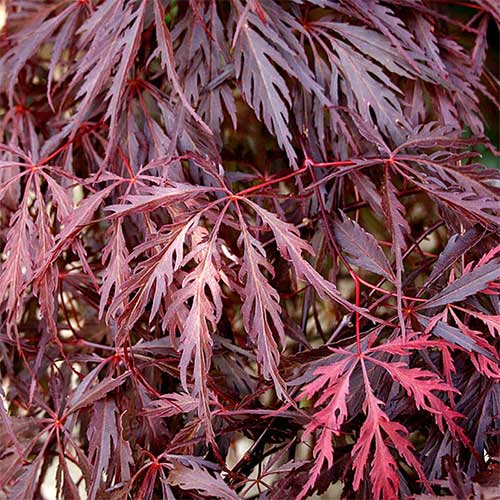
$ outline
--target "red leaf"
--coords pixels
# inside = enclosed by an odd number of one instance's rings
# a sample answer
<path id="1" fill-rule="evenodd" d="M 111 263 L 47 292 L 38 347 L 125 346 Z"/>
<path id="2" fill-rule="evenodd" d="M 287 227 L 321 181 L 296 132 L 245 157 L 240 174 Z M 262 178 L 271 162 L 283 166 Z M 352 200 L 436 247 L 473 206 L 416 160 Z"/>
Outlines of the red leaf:
<path id="1" fill-rule="evenodd" d="M 195 461 L 191 461 L 189 467 L 179 462 L 175 463 L 174 469 L 170 471 L 168 478 L 168 482 L 173 485 L 178 486 L 184 490 L 196 490 L 201 493 L 219 498 L 223 500 L 241 500 L 241 497 L 236 494 L 224 481 L 220 475 L 216 473 L 211 474 L 205 469 L 198 465 Z"/>
<path id="2" fill-rule="evenodd" d="M 338 436 L 342 425 L 348 417 L 347 400 L 349 393 L 349 385 L 351 374 L 358 363 L 351 357 L 347 357 L 341 361 L 318 367 L 314 371 L 315 380 L 305 385 L 296 399 L 300 400 L 306 397 L 310 399 L 317 394 L 321 394 L 313 406 L 318 407 L 328 400 L 328 404 L 321 410 L 314 412 L 311 421 L 306 427 L 303 439 L 320 427 L 321 432 L 313 451 L 314 465 L 310 472 L 310 477 L 303 487 L 297 499 L 305 498 L 308 492 L 315 484 L 320 475 L 325 461 L 329 468 L 333 466 L 334 453 L 332 440 L 334 436 Z"/>
<path id="3" fill-rule="evenodd" d="M 249 204 L 262 219 L 271 229 L 275 237 L 277 246 L 282 256 L 291 262 L 297 275 L 312 285 L 321 297 L 329 296 L 337 302 L 343 305 L 350 310 L 353 309 L 352 305 L 339 294 L 334 284 L 328 281 L 319 274 L 302 256 L 302 252 L 314 253 L 312 247 L 305 241 L 299 237 L 299 231 L 292 225 L 281 220 L 275 215 L 249 200 L 245 199 L 245 203 Z"/>
<path id="4" fill-rule="evenodd" d="M 138 265 L 131 276 L 123 283 L 120 292 L 116 294 L 108 313 L 108 317 L 114 316 L 126 301 L 126 305 L 120 313 L 119 321 L 120 327 L 126 331 L 130 330 L 143 313 L 149 300 L 153 297 L 153 303 L 150 313 L 150 322 L 158 312 L 162 300 L 169 292 L 168 288 L 173 282 L 175 272 L 179 270 L 183 262 L 185 241 L 187 236 L 199 224 L 200 214 L 195 214 L 184 222 L 172 227 L 167 234 L 158 234 L 150 240 L 136 247 L 129 260 L 149 250 L 156 252 L 149 258 Z M 135 295 L 129 300 L 131 293 Z M 116 339 L 119 344 L 122 340 Z"/>
<path id="5" fill-rule="evenodd" d="M 93 466 L 92 476 L 93 481 L 89 489 L 89 499 L 94 500 L 100 496 L 100 490 L 102 489 L 103 475 L 106 474 L 108 481 L 112 476 L 112 471 L 116 473 L 120 471 L 123 479 L 127 479 L 129 463 L 132 462 L 132 455 L 128 443 L 124 441 L 118 430 L 117 420 L 118 416 L 118 410 L 113 399 L 107 398 L 94 403 L 93 413 L 87 433 L 87 437 L 89 441 L 89 452 L 88 450 L 89 461 Z M 116 460 L 121 457 L 120 461 Z"/>
<path id="6" fill-rule="evenodd" d="M 286 391 L 284 382 L 279 372 L 278 368 L 280 357 L 274 335 L 277 335 L 283 346 L 285 342 L 284 326 L 281 317 L 281 308 L 279 304 L 279 294 L 268 282 L 260 268 L 264 269 L 272 275 L 275 271 L 266 259 L 266 253 L 261 243 L 251 235 L 244 221 L 241 219 L 242 232 L 239 242 L 243 241 L 245 250 L 243 263 L 241 267 L 239 276 L 241 280 L 246 279 L 244 294 L 245 300 L 242 307 L 242 312 L 245 328 L 257 347 L 257 361 L 262 364 L 264 377 L 273 380 L 278 397 L 282 398 Z"/>
<path id="7" fill-rule="evenodd" d="M 74 394 L 69 410 L 71 414 L 90 405 L 103 398 L 122 384 L 130 374 L 125 373 L 115 378 L 106 378 L 86 390 L 84 394 L 82 394 L 77 398 L 75 398 L 76 394 Z"/>
<path id="8" fill-rule="evenodd" d="M 187 100 L 179 80 L 175 67 L 175 58 L 170 33 L 164 21 L 161 4 L 159 0 L 154 0 L 154 10 L 156 30 L 156 34 L 158 42 L 158 47 L 161 54 L 162 65 L 166 70 L 168 77 L 172 84 L 175 91 L 179 97 L 184 107 L 189 113 L 202 127 L 205 132 L 212 136 L 213 134 L 209 127 L 205 124 Z"/>
<path id="9" fill-rule="evenodd" d="M 121 224 L 115 221 L 108 232 L 109 237 L 109 242 L 103 250 L 102 262 L 105 268 L 102 278 L 101 297 L 99 309 L 99 318 L 103 317 L 104 309 L 108 307 L 108 302 L 113 286 L 115 296 L 119 294 L 123 285 L 130 276 L 130 269 L 127 261 L 128 257 L 128 252 L 123 233 Z"/>
<path id="10" fill-rule="evenodd" d="M 35 275 L 35 279 L 40 279 L 54 263 L 64 250 L 68 248 L 86 225 L 91 221 L 92 217 L 103 201 L 113 190 L 117 186 L 113 184 L 103 189 L 84 199 L 80 204 L 64 221 L 64 229 L 56 236 L 56 242 L 41 265 L 39 265 Z"/>
<path id="11" fill-rule="evenodd" d="M 249 12 L 248 21 L 243 24 L 235 45 L 235 69 L 236 77 L 241 79 L 243 96 L 246 101 L 255 111 L 258 118 L 263 120 L 267 128 L 274 133 L 280 146 L 284 149 L 291 163 L 295 163 L 297 157 L 291 143 L 291 135 L 288 127 L 289 115 L 288 108 L 291 102 L 289 90 L 283 77 L 276 68 L 276 65 L 288 73 L 293 75 L 294 71 L 272 44 L 267 40 L 252 26 L 260 22 L 255 14 Z"/>
<path id="12" fill-rule="evenodd" d="M 421 480 L 425 481 L 425 475 L 421 466 L 413 453 L 413 446 L 407 438 L 408 432 L 404 426 L 396 422 L 392 422 L 381 408 L 384 403 L 375 396 L 370 385 L 364 360 L 361 360 L 366 397 L 364 407 L 367 418 L 361 428 L 359 437 L 352 451 L 354 462 L 354 490 L 358 489 L 362 481 L 365 468 L 368 463 L 372 443 L 375 446 L 371 466 L 370 477 L 373 487 L 374 500 L 383 499 L 395 499 L 399 498 L 398 490 L 399 486 L 399 480 L 396 463 L 385 442 L 382 431 L 386 433 L 392 443 L 396 448 L 399 454 L 405 459 L 407 463 L 415 469 Z"/>
<path id="13" fill-rule="evenodd" d="M 388 363 L 378 360 L 370 358 L 371 361 L 382 367 L 389 372 L 393 379 L 400 383 L 401 385 L 414 400 L 417 409 L 423 409 L 434 415 L 439 428 L 443 432 L 445 431 L 444 422 L 446 422 L 448 428 L 453 434 L 458 436 L 464 433 L 454 420 L 463 416 L 461 414 L 451 409 L 431 391 L 456 392 L 460 392 L 445 383 L 434 373 L 418 368 L 407 368 L 403 362 Z"/>
<path id="14" fill-rule="evenodd" d="M 162 395 L 161 399 L 158 399 L 150 402 L 148 406 L 142 413 L 148 416 L 159 417 L 170 417 L 182 413 L 188 413 L 195 410 L 198 406 L 198 400 L 185 393 L 172 393 Z"/>
<path id="15" fill-rule="evenodd" d="M 110 210 L 114 211 L 113 217 L 128 215 L 134 213 L 150 212 L 164 206 L 168 206 L 174 203 L 178 203 L 187 201 L 209 191 L 216 191 L 217 188 L 193 185 L 184 183 L 170 182 L 171 186 L 163 187 L 154 187 L 142 188 L 149 194 L 135 195 L 128 195 L 125 199 L 129 204 L 114 205 L 106 207 L 106 210 Z"/>
<path id="16" fill-rule="evenodd" d="M 30 239 L 31 235 L 34 231 L 34 226 L 29 214 L 27 202 L 26 199 L 19 209 L 13 216 L 7 238 L 7 243 L 4 250 L 6 257 L 0 276 L 0 305 L 5 302 L 5 306 L 8 313 L 8 327 L 7 331 L 9 335 L 15 327 L 17 321 L 20 313 L 20 301 L 23 296 L 24 287 L 29 283 L 32 277 L 33 257 L 30 246 Z"/>

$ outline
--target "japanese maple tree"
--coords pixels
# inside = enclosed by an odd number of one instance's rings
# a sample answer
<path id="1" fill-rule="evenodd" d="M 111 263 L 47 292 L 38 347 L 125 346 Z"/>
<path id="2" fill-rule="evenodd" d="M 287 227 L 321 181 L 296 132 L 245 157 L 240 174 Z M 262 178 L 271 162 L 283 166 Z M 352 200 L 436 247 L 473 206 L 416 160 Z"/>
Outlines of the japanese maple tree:
<path id="1" fill-rule="evenodd" d="M 298 499 L 337 490 L 346 498 L 373 499 L 477 495 L 493 486 L 500 466 L 500 170 L 495 168 L 498 140 L 498 50 L 500 11 L 496 1 L 386 0 L 8 0 L 0 14 L 0 200 L 0 495 L 8 499 L 64 498 L 73 499 Z"/>

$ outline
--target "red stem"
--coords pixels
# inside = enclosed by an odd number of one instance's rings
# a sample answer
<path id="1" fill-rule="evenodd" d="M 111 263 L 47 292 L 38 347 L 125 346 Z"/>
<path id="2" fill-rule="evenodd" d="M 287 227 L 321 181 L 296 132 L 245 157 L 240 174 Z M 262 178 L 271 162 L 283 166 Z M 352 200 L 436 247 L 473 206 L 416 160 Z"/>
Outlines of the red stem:
<path id="1" fill-rule="evenodd" d="M 101 122 L 98 122 L 91 127 L 86 129 L 79 134 L 75 135 L 75 137 L 69 141 L 52 153 L 38 162 L 38 165 L 44 165 L 70 146 L 70 145 L 83 136 L 88 134 L 93 131 L 101 125 Z"/>
<path id="2" fill-rule="evenodd" d="M 131 180 L 135 180 L 135 175 L 130 164 L 130 163 L 126 157 L 120 145 L 118 145 L 118 151 L 128 172 L 131 179 Z"/>
<path id="3" fill-rule="evenodd" d="M 281 177 L 275 179 L 271 179 L 265 182 L 259 184 L 255 186 L 250 187 L 238 192 L 235 196 L 238 197 L 244 196 L 264 188 L 270 185 L 278 183 L 287 180 L 303 173 L 307 170 L 307 166 L 304 166 L 294 172 Z"/>
<path id="4" fill-rule="evenodd" d="M 360 282 L 361 283 L 370 288 L 377 291 L 384 293 L 385 295 L 389 295 L 397 297 L 397 293 L 389 291 L 372 284 L 367 281 L 366 281 L 357 275 L 356 276 L 356 277 Z M 406 300 L 413 301 L 423 302 L 427 302 L 427 299 L 421 299 L 419 298 L 402 295 L 401 297 Z"/>
<path id="5" fill-rule="evenodd" d="M 316 163 L 309 159 L 306 159 L 302 167 L 294 172 L 281 177 L 275 179 L 271 179 L 267 181 L 251 187 L 245 189 L 237 193 L 236 192 L 236 196 L 244 196 L 273 184 L 275 184 L 287 180 L 303 173 L 308 170 L 310 166 L 317 168 L 332 167 L 347 166 L 356 164 L 350 160 L 332 162 Z"/>

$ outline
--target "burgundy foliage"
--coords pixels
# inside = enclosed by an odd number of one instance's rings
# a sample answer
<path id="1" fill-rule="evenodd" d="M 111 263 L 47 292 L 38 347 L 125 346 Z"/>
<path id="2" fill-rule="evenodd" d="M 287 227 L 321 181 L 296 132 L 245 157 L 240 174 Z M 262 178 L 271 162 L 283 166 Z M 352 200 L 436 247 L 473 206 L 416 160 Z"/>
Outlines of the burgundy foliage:
<path id="1" fill-rule="evenodd" d="M 489 489 L 499 466 L 500 208 L 500 170 L 486 166 L 481 153 L 494 160 L 496 136 L 486 125 L 498 119 L 497 53 L 499 13 L 496 1 L 368 0 L 10 0 L 0 39 L 0 376 L 0 494 L 7 499 L 41 498 L 51 482 L 62 499 L 222 498 L 302 499 L 333 486 L 347 498 L 387 499 L 452 494 L 462 499 Z M 244 435 L 247 453 L 236 451 Z"/>

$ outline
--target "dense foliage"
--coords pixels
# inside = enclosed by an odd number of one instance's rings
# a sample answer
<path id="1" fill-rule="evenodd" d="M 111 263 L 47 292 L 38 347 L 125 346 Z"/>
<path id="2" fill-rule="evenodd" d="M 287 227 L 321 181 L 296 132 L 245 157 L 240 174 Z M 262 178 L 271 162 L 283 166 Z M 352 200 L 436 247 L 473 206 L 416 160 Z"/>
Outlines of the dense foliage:
<path id="1" fill-rule="evenodd" d="M 391 498 L 445 494 L 464 498 L 492 486 L 499 465 L 500 209 L 500 171 L 494 168 L 497 118 L 498 3 L 494 1 L 362 0 L 9 0 L 0 40 L 0 238 L 1 244 L 0 325 L 0 494 L 10 499 L 40 498 L 51 481 L 63 499 L 223 498 L 298 499 L 332 488 L 349 498 Z"/>

